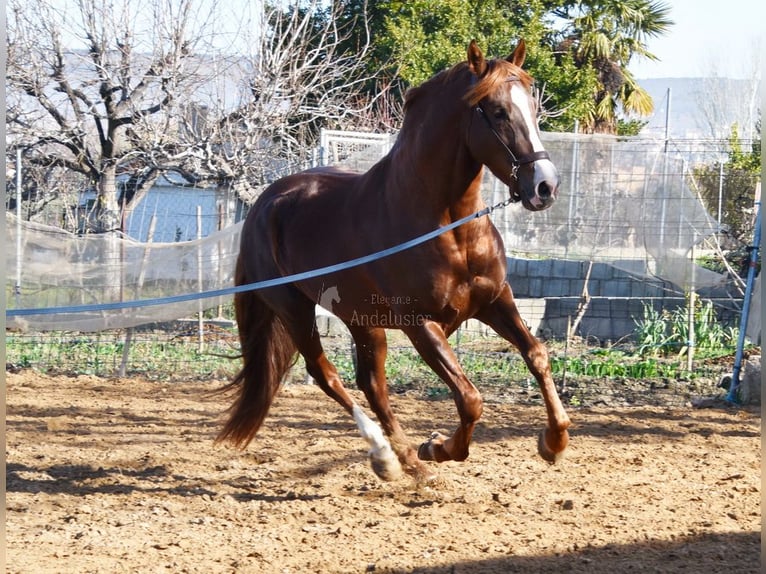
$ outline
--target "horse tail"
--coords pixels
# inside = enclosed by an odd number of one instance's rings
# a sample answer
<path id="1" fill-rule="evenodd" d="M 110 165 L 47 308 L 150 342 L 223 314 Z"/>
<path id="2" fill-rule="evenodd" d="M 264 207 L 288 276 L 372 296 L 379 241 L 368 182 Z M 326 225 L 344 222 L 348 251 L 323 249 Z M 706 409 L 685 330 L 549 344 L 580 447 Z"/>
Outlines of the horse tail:
<path id="1" fill-rule="evenodd" d="M 283 378 L 294 362 L 296 355 L 296 346 L 279 316 L 263 301 L 256 291 L 247 291 L 235 294 L 234 302 L 243 362 L 243 367 L 230 383 L 221 390 L 237 393 L 234 402 L 228 411 L 229 417 L 215 442 L 228 441 L 237 447 L 244 448 L 252 440 L 263 423 Z M 235 281 L 238 286 L 246 283 L 241 256 L 236 264 Z"/>

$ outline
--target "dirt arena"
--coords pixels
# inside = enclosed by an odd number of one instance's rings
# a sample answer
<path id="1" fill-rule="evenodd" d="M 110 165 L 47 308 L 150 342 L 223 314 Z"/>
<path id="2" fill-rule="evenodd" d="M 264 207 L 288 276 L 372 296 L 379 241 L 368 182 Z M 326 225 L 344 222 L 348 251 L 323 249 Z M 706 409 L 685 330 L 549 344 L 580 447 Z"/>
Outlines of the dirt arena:
<path id="1" fill-rule="evenodd" d="M 741 574 L 760 572 L 760 412 L 722 407 L 704 409 L 643 407 L 570 409 L 574 423 L 569 454 L 558 466 L 550 466 L 535 455 L 536 436 L 544 421 L 543 408 L 487 399 L 468 462 L 439 465 L 439 480 L 433 487 L 419 488 L 409 479 L 382 484 L 367 467 L 366 448 L 351 419 L 314 386 L 290 385 L 282 390 L 261 433 L 244 453 L 212 444 L 228 400 L 208 395 L 221 382 L 159 383 L 136 379 L 111 380 L 86 377 L 51 377 L 25 371 L 7 374 L 7 573 L 285 573 L 560 573 L 672 572 Z M 452 402 L 404 394 L 393 397 L 394 406 L 413 440 L 423 440 L 434 430 L 452 430 L 457 417 Z"/>

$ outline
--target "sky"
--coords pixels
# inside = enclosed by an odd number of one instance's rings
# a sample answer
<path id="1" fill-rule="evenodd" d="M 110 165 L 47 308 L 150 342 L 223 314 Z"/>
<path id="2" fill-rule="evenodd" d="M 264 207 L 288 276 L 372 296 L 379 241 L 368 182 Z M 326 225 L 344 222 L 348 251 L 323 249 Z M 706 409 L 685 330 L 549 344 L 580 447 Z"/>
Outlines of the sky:
<path id="1" fill-rule="evenodd" d="M 766 31 L 766 20 L 762 0 L 664 0 L 671 8 L 670 17 L 675 23 L 666 35 L 648 40 L 648 50 L 661 59 L 657 62 L 634 57 L 629 68 L 637 79 L 703 77 L 712 76 L 739 78 L 751 78 L 762 69 L 764 46 L 763 38 Z"/>

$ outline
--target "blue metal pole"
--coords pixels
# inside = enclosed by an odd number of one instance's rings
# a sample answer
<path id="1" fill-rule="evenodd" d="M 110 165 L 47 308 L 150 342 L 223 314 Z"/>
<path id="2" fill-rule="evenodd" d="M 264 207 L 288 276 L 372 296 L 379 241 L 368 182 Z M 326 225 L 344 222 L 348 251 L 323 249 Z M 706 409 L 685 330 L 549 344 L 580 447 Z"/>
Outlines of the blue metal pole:
<path id="1" fill-rule="evenodd" d="M 733 403 L 737 403 L 737 392 L 740 382 L 740 375 L 742 364 L 745 336 L 748 320 L 750 308 L 750 302 L 754 281 L 757 263 L 761 237 L 761 203 L 759 198 L 755 203 L 756 213 L 756 221 L 754 233 L 753 244 L 750 249 L 750 259 L 745 293 L 744 298 L 734 365 L 732 373 L 732 378 L 730 387 L 726 400 Z"/>

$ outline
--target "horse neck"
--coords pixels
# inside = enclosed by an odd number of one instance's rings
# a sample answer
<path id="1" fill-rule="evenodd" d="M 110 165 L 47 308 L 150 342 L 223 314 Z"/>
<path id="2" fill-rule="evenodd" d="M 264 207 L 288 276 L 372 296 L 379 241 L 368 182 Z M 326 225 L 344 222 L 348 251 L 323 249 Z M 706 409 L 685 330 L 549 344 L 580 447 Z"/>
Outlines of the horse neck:
<path id="1" fill-rule="evenodd" d="M 397 142 L 390 155 L 389 168 L 393 185 L 388 186 L 389 198 L 411 207 L 420 216 L 441 221 L 458 219 L 472 213 L 483 206 L 480 192 L 483 166 L 472 158 L 466 145 L 464 136 L 467 128 L 464 123 L 465 104 L 457 97 L 445 98 L 450 104 L 424 110 L 415 107 L 408 111 Z"/>

